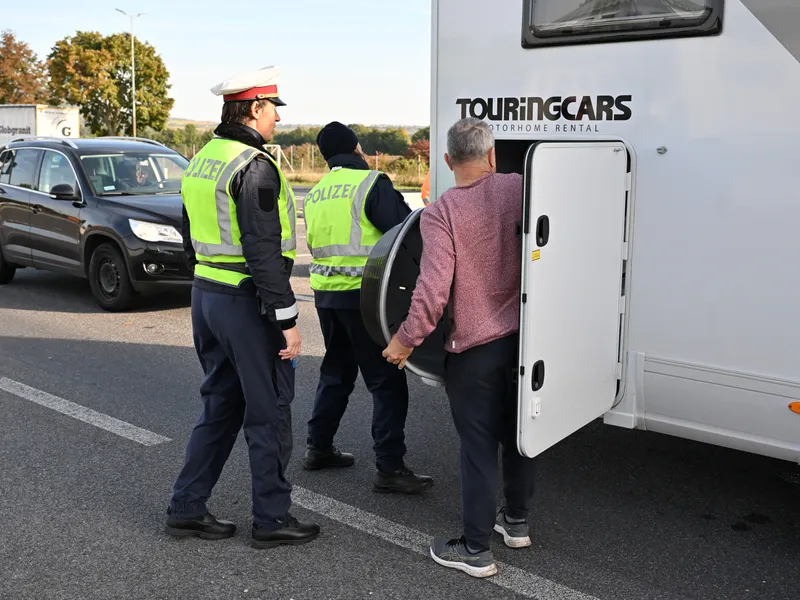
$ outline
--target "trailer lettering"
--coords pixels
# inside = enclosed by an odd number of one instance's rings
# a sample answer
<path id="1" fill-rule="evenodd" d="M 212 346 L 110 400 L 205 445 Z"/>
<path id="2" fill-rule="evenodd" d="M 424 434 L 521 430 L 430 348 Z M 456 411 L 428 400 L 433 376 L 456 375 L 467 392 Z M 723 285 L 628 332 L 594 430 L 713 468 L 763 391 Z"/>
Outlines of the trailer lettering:
<path id="1" fill-rule="evenodd" d="M 548 124 L 541 124 L 539 123 L 535 124 L 515 125 L 502 125 L 490 123 L 489 126 L 491 131 L 529 132 L 548 132 Z"/>
<path id="2" fill-rule="evenodd" d="M 601 120 L 613 120 L 613 110 L 615 102 L 614 97 L 610 96 L 598 96 L 598 116 L 601 112 L 602 114 Z"/>
<path id="3" fill-rule="evenodd" d="M 470 113 L 473 118 L 482 119 L 486 118 L 489 109 L 486 101 L 482 99 L 478 99 L 471 102 L 470 107 Z M 481 112 L 479 114 L 476 110 L 476 106 L 480 107 Z"/>
<path id="4" fill-rule="evenodd" d="M 628 104 L 633 100 L 631 95 L 612 96 L 607 94 L 596 96 L 572 96 L 532 97 L 458 98 L 455 103 L 461 107 L 461 118 L 471 117 L 483 120 L 511 122 L 540 121 L 557 121 L 563 119 L 570 121 L 624 121 L 632 118 L 632 111 Z"/>
<path id="5" fill-rule="evenodd" d="M 503 114 L 506 121 L 511 120 L 516 121 L 520 120 L 518 114 L 519 103 L 518 99 L 514 98 L 506 98 L 504 105 L 504 110 Z"/>
<path id="6" fill-rule="evenodd" d="M 587 115 L 589 120 L 593 121 L 596 120 L 596 115 L 590 98 L 584 97 L 581 103 L 576 116 L 576 120 L 583 120 Z"/>
<path id="7" fill-rule="evenodd" d="M 567 98 L 566 98 L 562 104 L 561 108 L 561 112 L 563 117 L 568 120 L 576 120 L 576 116 L 574 114 L 570 114 L 568 110 L 569 105 L 575 103 L 578 97 L 572 96 Z"/>
<path id="8" fill-rule="evenodd" d="M 632 114 L 631 109 L 627 106 L 625 106 L 624 102 L 629 102 L 633 98 L 629 95 L 617 97 L 615 104 L 618 110 L 622 113 L 614 116 L 615 120 L 627 120 L 631 118 Z"/>
<path id="9" fill-rule="evenodd" d="M 491 120 L 502 120 L 502 115 L 503 99 L 498 98 L 495 106 L 495 99 L 487 99 L 488 109 L 488 118 Z"/>
<path id="10" fill-rule="evenodd" d="M 14 127 L 9 127 L 4 125 L 0 125 L 0 134 L 8 134 L 12 135 L 27 134 L 31 134 L 31 127 L 22 127 L 18 128 Z"/>
<path id="11" fill-rule="evenodd" d="M 571 132 L 590 132 L 599 133 L 599 129 L 598 125 L 594 124 L 555 124 L 555 131 L 564 133 Z"/>
<path id="12" fill-rule="evenodd" d="M 540 119 L 543 112 L 544 99 L 536 97 L 530 97 L 527 101 L 527 120 L 533 120 Z M 535 118 L 534 115 L 538 115 Z"/>
<path id="13" fill-rule="evenodd" d="M 561 96 L 548 98 L 546 101 L 545 100 L 543 114 L 549 120 L 553 121 L 558 120 L 561 116 Z M 556 105 L 555 110 L 551 110 L 554 104 Z"/>

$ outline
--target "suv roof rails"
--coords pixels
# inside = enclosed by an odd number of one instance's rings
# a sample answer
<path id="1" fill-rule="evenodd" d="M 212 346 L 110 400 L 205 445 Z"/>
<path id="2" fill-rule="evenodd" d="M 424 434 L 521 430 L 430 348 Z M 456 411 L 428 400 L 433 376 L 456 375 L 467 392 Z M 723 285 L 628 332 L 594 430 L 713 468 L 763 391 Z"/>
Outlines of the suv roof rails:
<path id="1" fill-rule="evenodd" d="M 13 139 L 10 143 L 18 142 L 22 142 L 32 140 L 37 140 L 52 141 L 61 143 L 69 146 L 74 149 L 77 149 L 78 147 L 72 140 L 68 138 L 64 138 L 49 136 L 26 136 L 22 137 Z"/>
<path id="2" fill-rule="evenodd" d="M 165 144 L 148 138 L 127 136 L 100 136 L 96 139 L 107 139 L 130 140 L 139 141 L 156 145 L 166 148 L 168 147 Z"/>

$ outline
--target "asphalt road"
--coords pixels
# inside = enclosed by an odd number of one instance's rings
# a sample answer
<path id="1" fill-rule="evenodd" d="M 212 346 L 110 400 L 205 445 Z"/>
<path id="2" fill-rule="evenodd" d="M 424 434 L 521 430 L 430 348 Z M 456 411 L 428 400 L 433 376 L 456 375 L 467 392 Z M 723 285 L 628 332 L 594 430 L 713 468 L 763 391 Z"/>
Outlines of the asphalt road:
<path id="1" fill-rule="evenodd" d="M 304 354 L 298 361 L 297 394 L 293 407 L 295 450 L 289 474 L 295 488 L 295 515 L 320 522 L 323 532 L 317 541 L 301 547 L 256 552 L 248 546 L 250 518 L 249 470 L 242 435 L 210 501 L 211 512 L 239 524 L 239 534 L 226 541 L 172 540 L 161 531 L 172 482 L 182 464 L 186 439 L 199 413 L 198 389 L 201 373 L 192 345 L 187 292 L 148 298 L 136 312 L 110 315 L 97 309 L 85 282 L 42 272 L 20 271 L 12 284 L 0 288 L 0 596 L 7 600 L 80 599 L 400 599 L 462 599 L 788 600 L 800 597 L 800 469 L 795 465 L 650 433 L 623 430 L 594 422 L 540 458 L 533 524 L 533 548 L 513 551 L 494 538 L 495 556 L 503 563 L 498 577 L 480 581 L 438 566 L 425 555 L 428 536 L 460 534 L 458 445 L 443 390 L 427 387 L 410 375 L 412 402 L 407 427 L 408 463 L 414 470 L 434 476 L 436 485 L 425 497 L 390 497 L 371 493 L 373 467 L 370 434 L 371 400 L 360 380 L 335 442 L 358 457 L 353 469 L 309 474 L 299 467 L 323 346 L 312 303 L 300 303 Z M 56 402 L 41 391 L 168 438 L 150 447 L 42 405 Z M 298 263 L 294 286 L 302 294 L 307 271 Z"/>

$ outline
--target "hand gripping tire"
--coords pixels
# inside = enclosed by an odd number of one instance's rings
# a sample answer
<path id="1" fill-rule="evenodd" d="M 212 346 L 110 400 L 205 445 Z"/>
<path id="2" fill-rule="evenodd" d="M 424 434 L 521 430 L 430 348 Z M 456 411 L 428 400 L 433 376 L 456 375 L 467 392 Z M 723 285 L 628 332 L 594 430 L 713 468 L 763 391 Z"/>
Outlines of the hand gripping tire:
<path id="1" fill-rule="evenodd" d="M 375 246 L 368 259 L 363 278 L 361 292 L 361 309 L 363 322 L 372 339 L 385 348 L 408 314 L 419 274 L 423 242 L 419 226 L 420 216 L 424 207 L 412 212 L 405 221 L 386 232 Z M 421 377 L 427 385 L 440 386 L 444 385 L 445 360 L 446 354 L 445 345 L 449 329 L 450 318 L 447 307 L 436 328 L 412 354 L 406 364 L 407 370 Z"/>

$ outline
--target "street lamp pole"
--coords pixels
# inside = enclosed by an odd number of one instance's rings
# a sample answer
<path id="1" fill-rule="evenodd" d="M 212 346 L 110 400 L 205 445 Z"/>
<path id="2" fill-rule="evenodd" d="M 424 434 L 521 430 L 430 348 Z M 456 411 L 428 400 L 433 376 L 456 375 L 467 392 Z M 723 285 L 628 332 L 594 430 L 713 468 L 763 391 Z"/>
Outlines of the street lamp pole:
<path id="1" fill-rule="evenodd" d="M 117 8 L 115 10 L 129 17 L 130 21 L 131 49 L 131 54 L 132 70 L 131 74 L 132 80 L 132 125 L 133 137 L 136 137 L 136 88 L 135 65 L 134 40 L 134 30 L 133 28 L 134 18 L 141 16 L 145 13 L 139 13 L 134 15 Z"/>

